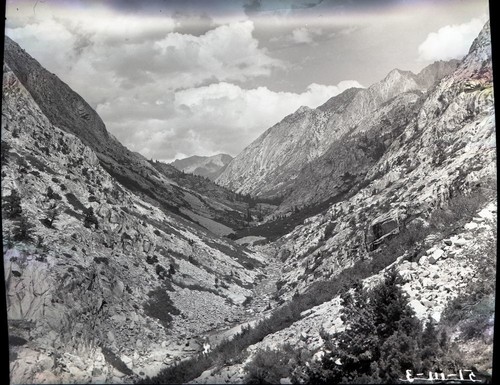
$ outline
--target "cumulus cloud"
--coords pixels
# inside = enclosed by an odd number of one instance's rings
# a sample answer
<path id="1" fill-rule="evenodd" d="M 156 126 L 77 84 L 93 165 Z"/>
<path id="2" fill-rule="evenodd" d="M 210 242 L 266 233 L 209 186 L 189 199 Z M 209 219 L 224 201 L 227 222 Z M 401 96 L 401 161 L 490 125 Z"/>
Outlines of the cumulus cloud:
<path id="1" fill-rule="evenodd" d="M 459 59 L 466 55 L 473 41 L 479 33 L 487 20 L 487 15 L 480 18 L 475 18 L 466 23 L 455 25 L 448 25 L 441 28 L 437 31 L 429 34 L 424 42 L 419 45 L 418 50 L 420 60 L 427 61 Z"/>
<path id="2" fill-rule="evenodd" d="M 176 91 L 170 110 L 164 114 L 169 116 L 157 116 L 157 119 L 112 119 L 115 123 L 112 131 L 129 147 L 134 150 L 140 150 L 147 157 L 169 161 L 179 157 L 179 153 L 186 154 L 211 155 L 222 152 L 235 155 L 267 129 L 303 105 L 315 108 L 330 98 L 351 87 L 362 87 L 357 81 L 343 81 L 334 87 L 312 83 L 302 93 L 284 92 L 276 92 L 264 87 L 246 89 L 234 84 L 222 82 L 206 86 Z M 103 116 L 118 112 L 116 108 L 107 111 L 103 106 L 97 111 Z"/>
<path id="3" fill-rule="evenodd" d="M 54 13 L 46 13 L 50 3 L 37 8 L 36 17 L 27 16 L 22 20 L 11 12 L 6 32 L 51 72 L 55 73 L 91 104 L 103 119 L 111 133 L 132 150 L 154 159 L 172 160 L 180 154 L 211 155 L 222 151 L 235 155 L 265 130 L 301 106 L 316 107 L 347 88 L 361 85 L 354 81 L 347 81 L 331 86 L 313 83 L 301 92 L 275 92 L 266 87 L 256 87 L 276 70 L 286 70 L 285 63 L 272 57 L 254 36 L 254 25 L 252 21 L 238 21 L 215 26 L 208 17 L 200 16 L 205 19 L 201 29 L 195 31 L 190 18 L 178 15 L 157 17 L 149 15 L 113 14 L 106 8 L 66 14 L 64 9 Z M 304 42 L 321 34 L 320 30 L 299 30 L 295 31 L 295 40 Z"/>
<path id="4" fill-rule="evenodd" d="M 243 81 L 249 78 L 259 76 L 268 76 L 273 68 L 284 67 L 283 63 L 268 56 L 265 50 L 260 48 L 257 40 L 252 35 L 254 27 L 252 20 L 242 22 L 236 22 L 220 26 L 199 37 L 186 34 L 170 33 L 163 39 L 155 43 L 155 47 L 163 57 L 169 61 L 164 64 L 169 66 L 179 82 L 186 86 L 198 85 L 202 82 L 213 77 L 221 81 Z"/>

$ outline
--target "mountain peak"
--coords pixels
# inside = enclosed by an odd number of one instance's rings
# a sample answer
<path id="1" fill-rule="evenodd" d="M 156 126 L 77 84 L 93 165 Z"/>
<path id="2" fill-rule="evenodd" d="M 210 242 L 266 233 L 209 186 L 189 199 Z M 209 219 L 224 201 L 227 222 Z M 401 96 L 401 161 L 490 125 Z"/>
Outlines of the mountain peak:
<path id="1" fill-rule="evenodd" d="M 412 78 L 416 75 L 412 72 L 403 70 L 396 68 L 392 70 L 391 70 L 382 81 L 383 82 L 393 81 L 396 80 L 403 78 Z"/>
<path id="2" fill-rule="evenodd" d="M 301 114 L 311 110 L 311 108 L 307 106 L 304 105 L 304 106 L 299 107 L 296 111 L 295 113 L 297 114 Z"/>
<path id="3" fill-rule="evenodd" d="M 214 181 L 226 168 L 233 158 L 231 155 L 221 153 L 211 156 L 199 156 L 195 155 L 182 159 L 177 159 L 170 164 L 179 170 L 189 173 L 206 177 Z"/>

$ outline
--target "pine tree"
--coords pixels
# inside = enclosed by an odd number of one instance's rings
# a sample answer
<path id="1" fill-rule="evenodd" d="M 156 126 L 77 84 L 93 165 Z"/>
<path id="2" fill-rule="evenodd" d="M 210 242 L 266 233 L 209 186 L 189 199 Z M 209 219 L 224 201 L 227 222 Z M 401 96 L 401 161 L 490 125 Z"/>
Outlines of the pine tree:
<path id="1" fill-rule="evenodd" d="M 435 326 L 433 319 L 429 316 L 422 334 L 422 344 L 421 359 L 422 357 L 424 371 L 435 370 L 438 365 L 438 357 L 442 354 L 441 342 L 438 337 L 438 333 Z"/>
<path id="2" fill-rule="evenodd" d="M 54 199 L 54 192 L 51 186 L 49 186 L 47 190 L 46 195 L 49 200 Z"/>
<path id="3" fill-rule="evenodd" d="M 402 289 L 398 286 L 399 278 L 396 272 L 392 270 L 385 277 L 384 282 L 377 286 L 370 292 L 362 288 L 361 284 L 355 284 L 352 293 L 348 292 L 342 295 L 342 303 L 341 318 L 347 327 L 344 331 L 334 334 L 333 338 L 325 346 L 332 352 L 324 356 L 320 370 L 309 370 L 308 375 L 311 381 L 315 383 L 364 382 L 394 382 L 404 377 L 406 370 L 416 371 L 421 369 L 420 351 L 422 335 L 421 323 L 416 317 Z"/>
<path id="4" fill-rule="evenodd" d="M 2 140 L 1 143 L 0 151 L 1 153 L 1 158 L 0 158 L 2 166 L 7 164 L 9 159 L 9 152 L 11 148 L 11 146 L 9 143 Z"/>
<path id="5" fill-rule="evenodd" d="M 13 236 L 16 241 L 31 241 L 32 239 L 31 232 L 34 227 L 28 220 L 28 219 L 25 215 L 21 214 L 14 228 Z"/>
<path id="6" fill-rule="evenodd" d="M 22 213 L 21 198 L 17 190 L 13 188 L 10 195 L 5 197 L 3 207 L 7 218 L 12 219 L 18 218 Z"/>

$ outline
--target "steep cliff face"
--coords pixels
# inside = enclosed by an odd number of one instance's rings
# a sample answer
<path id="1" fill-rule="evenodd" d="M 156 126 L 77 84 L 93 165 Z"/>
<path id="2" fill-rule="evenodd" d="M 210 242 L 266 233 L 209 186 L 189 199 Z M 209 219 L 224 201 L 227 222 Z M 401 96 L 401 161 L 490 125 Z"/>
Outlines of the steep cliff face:
<path id="1" fill-rule="evenodd" d="M 167 214 L 157 202 L 134 194 L 119 184 L 102 166 L 98 155 L 78 137 L 59 128 L 50 121 L 8 65 L 4 65 L 2 109 L 2 160 L 3 248 L 7 298 L 7 312 L 12 349 L 11 362 L 11 378 L 14 383 L 41 383 L 128 382 L 144 373 L 153 375 L 161 366 L 198 352 L 205 337 L 217 328 L 226 327 L 245 314 L 244 301 L 253 295 L 251 290 L 262 271 L 262 256 L 223 240 L 175 214 Z"/>
<path id="2" fill-rule="evenodd" d="M 370 116 L 362 120 L 357 126 L 354 132 L 333 143 L 325 153 L 302 168 L 299 174 L 287 194 L 278 211 L 287 212 L 296 207 L 300 208 L 306 205 L 315 205 L 330 199 L 341 199 L 356 186 L 363 183 L 368 172 L 380 159 L 415 116 L 422 99 L 422 95 L 419 91 L 404 92 L 392 99 L 378 109 Z"/>
<path id="3" fill-rule="evenodd" d="M 368 162 L 362 163 L 369 168 L 360 183 L 355 183 L 350 193 L 324 213 L 311 218 L 281 239 L 283 255 L 289 265 L 283 278 L 284 286 L 303 288 L 320 277 L 329 277 L 339 273 L 357 259 L 368 256 L 367 252 L 383 242 L 386 237 L 398 232 L 402 225 L 410 223 L 417 217 L 424 218 L 435 209 L 444 205 L 450 197 L 473 189 L 496 178 L 495 160 L 496 155 L 491 52 L 489 41 L 489 23 L 472 45 L 470 52 L 451 75 L 444 78 L 420 103 L 420 107 L 412 113 L 413 117 L 401 130 L 381 157 L 370 167 Z"/>
<path id="4" fill-rule="evenodd" d="M 222 173 L 233 158 L 227 154 L 217 154 L 209 157 L 199 156 L 192 156 L 184 159 L 176 160 L 170 164 L 171 165 L 184 172 L 206 177 L 212 180 L 216 180 L 218 176 Z"/>
<path id="5" fill-rule="evenodd" d="M 233 227 L 240 227 L 243 223 L 248 205 L 237 201 L 237 196 L 233 194 L 232 199 L 219 202 L 215 196 L 209 194 L 203 195 L 189 188 L 195 179 L 197 184 L 203 183 L 190 176 L 185 176 L 178 170 L 172 167 L 167 174 L 159 172 L 146 158 L 129 150 L 108 133 L 102 120 L 92 108 L 76 93 L 56 76 L 45 69 L 16 43 L 6 36 L 4 55 L 5 62 L 30 94 L 36 104 L 51 123 L 66 132 L 73 134 L 95 152 L 101 166 L 113 176 L 119 183 L 148 200 L 153 200 L 169 211 L 183 216 L 187 219 L 204 226 L 210 222 L 210 229 L 225 228 L 220 234 L 231 232 Z M 207 181 L 206 191 L 216 191 L 218 186 Z M 211 224 L 215 221 L 216 225 Z"/>
<path id="6" fill-rule="evenodd" d="M 352 132 L 366 118 L 370 117 L 378 108 L 398 95 L 410 91 L 426 90 L 430 81 L 452 71 L 455 66 L 454 62 L 444 65 L 432 65 L 416 75 L 408 71 L 393 70 L 381 81 L 365 89 L 350 89 L 331 99 L 321 106 L 314 110 L 302 107 L 265 132 L 232 161 L 221 176 L 216 180 L 220 184 L 241 193 L 264 196 L 287 195 L 288 191 L 294 189 L 294 182 L 302 168 L 325 153 L 333 143 L 339 142 L 346 135 Z"/>

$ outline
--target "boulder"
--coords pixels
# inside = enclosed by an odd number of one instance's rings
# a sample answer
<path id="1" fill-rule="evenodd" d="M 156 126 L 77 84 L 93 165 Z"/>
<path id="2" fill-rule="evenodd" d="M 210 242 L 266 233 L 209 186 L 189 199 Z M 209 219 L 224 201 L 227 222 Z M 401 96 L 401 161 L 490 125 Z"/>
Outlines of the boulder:
<path id="1" fill-rule="evenodd" d="M 467 240 L 463 238 L 459 238 L 457 237 L 452 239 L 453 244 L 459 247 L 462 247 L 468 243 L 468 241 Z"/>
<path id="2" fill-rule="evenodd" d="M 444 255 L 444 251 L 441 249 L 437 249 L 432 253 L 433 254 L 429 256 L 428 261 L 430 264 L 434 264 Z"/>
<path id="3" fill-rule="evenodd" d="M 468 223 L 463 227 L 467 230 L 473 230 L 477 228 L 478 226 L 478 224 L 474 222 L 469 222 L 471 223 Z"/>
<path id="4" fill-rule="evenodd" d="M 425 300 L 421 301 L 421 304 L 428 308 L 431 308 L 435 306 L 433 305 L 435 305 L 433 301 L 428 300 Z"/>
<path id="5" fill-rule="evenodd" d="M 427 312 L 427 308 L 418 300 L 415 299 L 415 300 L 410 301 L 410 305 L 414 310 L 418 318 L 424 318 Z"/>
<path id="6" fill-rule="evenodd" d="M 433 254 L 437 248 L 436 246 L 435 246 L 431 248 L 426 251 L 426 254 L 429 256 Z"/>
<path id="7" fill-rule="evenodd" d="M 481 210 L 478 214 L 479 217 L 484 219 L 485 220 L 493 221 L 494 219 L 493 213 L 489 210 L 486 208 L 482 210 Z"/>
<path id="8" fill-rule="evenodd" d="M 433 312 L 431 315 L 431 316 L 434 320 L 435 322 L 439 323 L 441 318 L 441 312 Z"/>

